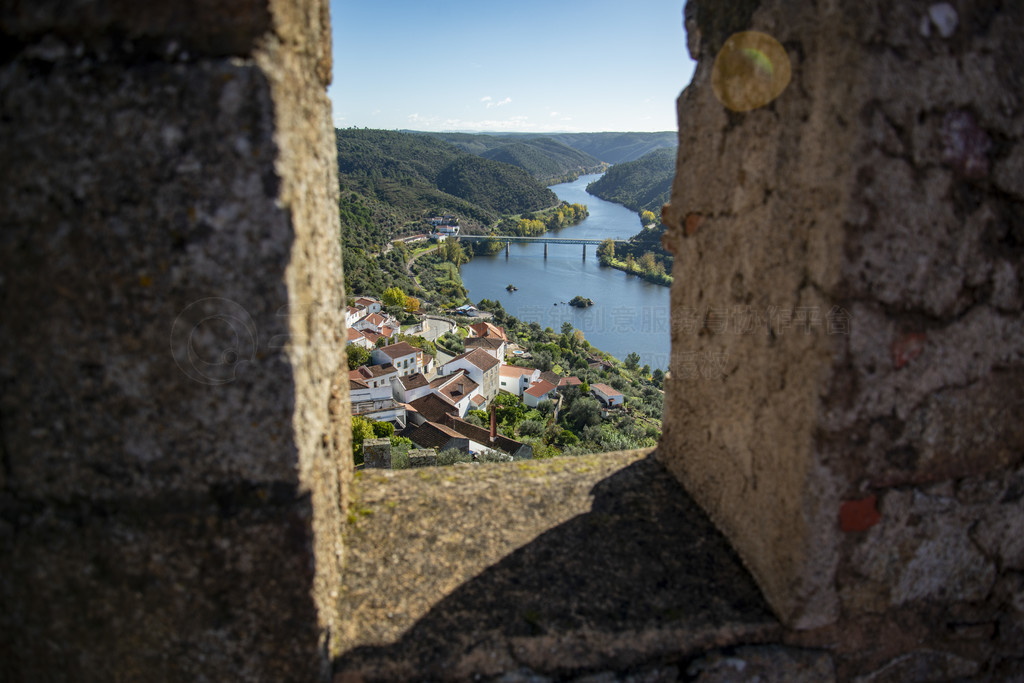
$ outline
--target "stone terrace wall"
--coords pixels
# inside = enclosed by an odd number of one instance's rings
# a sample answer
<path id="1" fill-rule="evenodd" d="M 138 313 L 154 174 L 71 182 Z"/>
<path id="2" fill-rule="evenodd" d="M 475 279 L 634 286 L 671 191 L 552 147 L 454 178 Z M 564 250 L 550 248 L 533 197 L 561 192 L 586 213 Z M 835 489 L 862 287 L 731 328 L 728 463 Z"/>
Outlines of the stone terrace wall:
<path id="1" fill-rule="evenodd" d="M 700 66 L 679 102 L 680 150 L 666 242 L 676 255 L 673 295 L 673 357 L 660 456 L 731 539 L 783 622 L 800 629 L 846 624 L 819 631 L 819 642 L 842 642 L 841 651 L 880 662 L 925 643 L 956 658 L 950 676 L 1022 665 L 1024 573 L 1024 428 L 1020 419 L 1024 396 L 1024 107 L 1024 54 L 1018 46 L 1024 11 L 1020 3 L 826 2 L 769 0 L 725 3 L 698 0 L 685 7 L 690 49 Z M 713 62 L 732 33 L 751 29 L 773 36 L 788 57 L 792 79 L 777 100 L 749 111 L 731 111 L 713 94 Z M 773 63 L 745 73 L 778 74 L 785 64 L 765 52 Z"/>
<path id="2" fill-rule="evenodd" d="M 191 3 L 45 2 L 0 4 L 0 300 L 0 605 L 0 680 L 311 680 L 328 677 L 331 633 L 337 629 L 341 514 L 350 475 L 346 383 L 334 381 L 343 363 L 343 296 L 336 207 L 336 165 L 326 87 L 331 72 L 327 0 L 235 0 Z"/>

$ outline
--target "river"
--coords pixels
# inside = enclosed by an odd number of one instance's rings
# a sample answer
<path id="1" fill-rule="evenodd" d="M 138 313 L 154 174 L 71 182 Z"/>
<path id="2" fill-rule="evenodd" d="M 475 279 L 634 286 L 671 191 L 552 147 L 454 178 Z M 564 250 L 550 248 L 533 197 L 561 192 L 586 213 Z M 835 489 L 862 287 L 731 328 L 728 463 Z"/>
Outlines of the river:
<path id="1" fill-rule="evenodd" d="M 653 284 L 598 263 L 595 246 L 588 246 L 585 260 L 582 245 L 549 245 L 546 259 L 543 244 L 512 244 L 508 258 L 503 251 L 491 256 L 476 256 L 461 268 L 462 279 L 472 301 L 499 299 L 508 313 L 526 322 L 537 322 L 558 331 L 565 320 L 581 331 L 592 345 L 622 360 L 632 351 L 641 355 L 640 364 L 667 370 L 669 363 L 669 288 Z M 573 182 L 550 186 L 561 200 L 588 205 L 589 215 L 581 224 L 546 233 L 552 237 L 607 238 L 626 239 L 642 229 L 637 214 L 621 206 L 586 193 L 586 186 L 601 176 L 594 174 L 583 176 Z M 577 309 L 565 303 L 577 295 L 592 299 L 596 304 L 586 309 Z M 507 292 L 505 286 L 513 283 L 519 291 Z"/>

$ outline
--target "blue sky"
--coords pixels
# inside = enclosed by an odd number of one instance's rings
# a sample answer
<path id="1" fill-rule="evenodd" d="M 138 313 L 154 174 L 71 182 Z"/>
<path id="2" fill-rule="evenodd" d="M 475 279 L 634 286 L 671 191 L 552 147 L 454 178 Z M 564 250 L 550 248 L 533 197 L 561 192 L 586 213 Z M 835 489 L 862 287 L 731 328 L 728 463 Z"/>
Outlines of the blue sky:
<path id="1" fill-rule="evenodd" d="M 490 0 L 331 0 L 334 68 L 333 84 L 330 89 L 335 126 L 425 130 L 569 132 L 676 130 L 675 99 L 690 80 L 694 66 L 686 50 L 682 16 L 683 0 L 518 0 L 510 3 Z"/>

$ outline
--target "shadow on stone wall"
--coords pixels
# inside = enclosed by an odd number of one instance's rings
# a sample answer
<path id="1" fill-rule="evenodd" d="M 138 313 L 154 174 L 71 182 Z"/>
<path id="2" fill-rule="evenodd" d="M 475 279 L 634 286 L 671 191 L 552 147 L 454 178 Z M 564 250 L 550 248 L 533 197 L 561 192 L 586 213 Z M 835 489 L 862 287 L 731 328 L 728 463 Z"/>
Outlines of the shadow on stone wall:
<path id="1" fill-rule="evenodd" d="M 593 489 L 593 509 L 547 531 L 465 583 L 438 604 L 391 646 L 353 648 L 336 662 L 335 671 L 358 671 L 368 680 L 406 678 L 451 679 L 474 674 L 486 675 L 523 668 L 561 675 L 600 669 L 621 669 L 666 657 L 733 642 L 739 633 L 748 641 L 765 637 L 775 629 L 775 619 L 739 559 L 698 506 L 651 455 L 600 481 Z"/>

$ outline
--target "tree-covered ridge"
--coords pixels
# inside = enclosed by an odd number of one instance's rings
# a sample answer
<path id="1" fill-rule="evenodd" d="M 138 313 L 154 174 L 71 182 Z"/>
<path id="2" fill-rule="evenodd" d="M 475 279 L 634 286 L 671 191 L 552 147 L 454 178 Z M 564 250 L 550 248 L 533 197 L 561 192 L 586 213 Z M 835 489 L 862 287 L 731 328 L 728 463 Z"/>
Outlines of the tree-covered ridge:
<path id="1" fill-rule="evenodd" d="M 544 187 L 524 170 L 499 162 L 467 154 L 463 154 L 445 167 L 438 176 L 436 182 L 438 189 L 466 200 L 496 214 L 513 214 L 539 210 L 558 204 L 558 198 L 552 191 Z"/>
<path id="2" fill-rule="evenodd" d="M 601 172 L 607 164 L 616 164 L 635 160 L 654 150 L 677 147 L 677 135 L 674 131 L 662 132 L 627 132 L 569 133 L 542 135 L 526 133 L 480 134 L 462 133 L 425 133 L 430 136 L 452 143 L 467 152 L 522 167 L 536 178 L 550 184 L 570 181 L 583 174 Z"/>
<path id="3" fill-rule="evenodd" d="M 398 218 L 397 229 L 427 217 L 432 213 L 447 211 L 458 214 L 464 227 L 470 229 L 493 224 L 500 215 L 534 210 L 557 204 L 557 197 L 523 170 L 510 165 L 478 158 L 444 141 L 428 135 L 392 131 L 357 129 L 336 129 L 336 142 L 340 184 L 343 192 L 355 191 L 370 203 L 375 200 L 387 206 Z"/>
<path id="4" fill-rule="evenodd" d="M 546 136 L 473 134 L 461 133 L 429 133 L 434 137 L 447 141 L 472 154 L 519 167 L 544 184 L 570 181 L 582 174 L 604 171 L 606 164 L 586 153 Z"/>
<path id="5" fill-rule="evenodd" d="M 612 167 L 598 180 L 588 185 L 587 189 L 589 193 L 606 200 L 621 204 L 636 212 L 651 211 L 656 215 L 660 215 L 661 206 L 669 201 L 675 171 L 676 155 L 676 148 L 663 148 L 649 153 L 637 160 L 618 164 Z"/>
<path id="6" fill-rule="evenodd" d="M 588 186 L 587 191 L 603 199 L 621 204 L 639 213 L 644 228 L 630 239 L 627 245 L 611 246 L 598 252 L 603 264 L 637 275 L 657 284 L 671 285 L 672 256 L 663 247 L 661 238 L 666 228 L 657 221 L 662 205 L 669 201 L 675 171 L 676 153 L 675 148 L 656 150 L 635 161 L 623 163 L 612 167 L 603 177 Z"/>
<path id="7" fill-rule="evenodd" d="M 550 137 L 575 149 L 585 152 L 602 161 L 611 164 L 618 164 L 636 160 L 655 150 L 663 148 L 676 148 L 678 144 L 678 135 L 674 130 L 664 132 L 612 132 L 555 134 Z"/>

